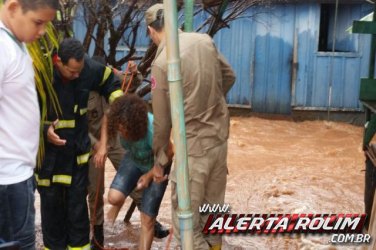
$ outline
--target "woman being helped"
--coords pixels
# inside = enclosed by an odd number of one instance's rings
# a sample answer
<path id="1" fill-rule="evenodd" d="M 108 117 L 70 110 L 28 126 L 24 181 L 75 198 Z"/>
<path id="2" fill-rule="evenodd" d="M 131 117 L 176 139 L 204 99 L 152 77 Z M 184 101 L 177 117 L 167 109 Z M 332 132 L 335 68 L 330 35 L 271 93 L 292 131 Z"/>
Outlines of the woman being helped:
<path id="1" fill-rule="evenodd" d="M 118 213 L 125 200 L 132 191 L 136 188 L 140 189 L 145 188 L 142 198 L 140 210 L 141 214 L 141 232 L 139 249 L 150 249 L 154 234 L 154 226 L 161 202 L 168 183 L 168 179 L 161 183 L 152 182 L 153 178 L 152 169 L 154 162 L 152 147 L 153 133 L 153 115 L 147 111 L 146 103 L 139 97 L 135 95 L 126 95 L 116 99 L 111 106 L 108 118 L 108 129 L 110 137 L 114 137 L 119 131 L 121 145 L 126 151 L 117 173 L 110 187 L 108 198 L 109 203 L 113 205 L 107 216 L 110 221 L 115 221 Z M 172 146 L 170 143 L 168 151 L 171 166 L 173 153 L 172 152 Z M 166 169 L 166 176 L 170 170 L 170 165 Z"/>

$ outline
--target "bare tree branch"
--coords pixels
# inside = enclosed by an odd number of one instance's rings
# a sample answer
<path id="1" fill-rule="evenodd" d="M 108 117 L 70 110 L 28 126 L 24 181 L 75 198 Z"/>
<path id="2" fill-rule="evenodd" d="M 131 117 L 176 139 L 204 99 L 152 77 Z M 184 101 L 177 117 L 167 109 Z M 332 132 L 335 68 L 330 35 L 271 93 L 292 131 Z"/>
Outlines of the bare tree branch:
<path id="1" fill-rule="evenodd" d="M 137 38 L 140 33 L 140 28 L 143 27 L 144 11 L 153 4 L 161 1 L 153 0 L 114 0 L 110 1 L 102 0 L 61 0 L 61 10 L 59 10 L 62 19 L 58 21 L 58 30 L 66 35 L 70 33 L 66 30 L 72 30 L 72 24 L 78 8 L 86 26 L 86 33 L 82 42 L 87 52 L 92 44 L 94 47 L 94 55 L 100 55 L 105 57 L 107 62 L 118 68 L 125 64 L 129 60 L 140 57 L 134 57 L 137 51 L 136 44 Z M 254 6 L 261 3 L 266 4 L 265 0 L 243 0 L 239 1 L 229 0 L 201 0 L 203 1 L 196 1 L 194 15 L 197 16 L 205 11 L 210 16 L 199 24 L 198 23 L 196 31 L 201 31 L 206 30 L 211 36 L 215 36 L 218 31 L 224 28 L 229 28 L 232 21 L 242 18 L 248 18 L 247 11 Z M 156 45 L 150 45 L 138 67 L 144 76 L 147 76 L 152 61 L 153 61 L 156 51 Z M 117 50 L 121 45 L 126 51 L 123 57 L 118 58 Z M 178 0 L 179 9 L 183 6 L 184 0 Z M 108 43 L 108 47 L 104 46 Z"/>

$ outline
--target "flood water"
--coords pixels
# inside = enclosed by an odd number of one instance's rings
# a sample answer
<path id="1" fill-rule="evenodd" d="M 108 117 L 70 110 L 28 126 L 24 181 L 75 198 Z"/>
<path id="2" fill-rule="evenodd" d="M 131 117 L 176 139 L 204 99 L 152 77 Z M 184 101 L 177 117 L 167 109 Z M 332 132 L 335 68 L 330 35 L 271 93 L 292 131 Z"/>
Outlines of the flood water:
<path id="1" fill-rule="evenodd" d="M 288 118 L 284 118 L 232 117 L 229 144 L 228 162 L 229 174 L 225 201 L 231 205 L 231 213 L 257 214 L 267 214 L 318 213 L 322 214 L 343 213 L 364 213 L 363 199 L 364 179 L 364 156 L 361 145 L 363 131 L 362 127 L 337 122 L 317 121 L 294 122 Z M 293 234 L 289 235 L 261 235 L 225 236 L 223 249 L 361 249 L 356 245 L 333 245 L 329 243 L 330 235 L 317 235 Z M 114 227 L 105 223 L 105 241 L 107 247 L 137 249 L 137 244 L 140 228 L 140 217 L 137 208 L 129 224 L 123 224 L 123 218 L 131 201 L 127 201 L 119 215 Z M 171 226 L 170 211 L 170 189 L 168 188 L 162 203 L 158 220 L 167 227 Z M 175 249 L 177 245 L 176 241 L 170 237 L 161 240 L 155 239 L 151 249 Z M 111 165 L 107 162 L 106 169 L 106 183 L 107 191 L 115 172 Z M 39 198 L 36 202 L 37 208 L 38 247 L 42 247 L 40 232 Z M 106 202 L 106 210 L 110 207 Z"/>

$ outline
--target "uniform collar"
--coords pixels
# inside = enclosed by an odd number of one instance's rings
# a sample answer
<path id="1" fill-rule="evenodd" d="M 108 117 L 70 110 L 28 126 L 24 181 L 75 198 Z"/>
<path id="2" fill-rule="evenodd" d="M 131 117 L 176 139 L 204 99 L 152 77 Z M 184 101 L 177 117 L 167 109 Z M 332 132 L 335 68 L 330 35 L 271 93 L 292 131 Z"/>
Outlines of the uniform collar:
<path id="1" fill-rule="evenodd" d="M 155 60 L 160 54 L 163 50 L 166 45 L 166 39 L 164 38 L 160 43 L 158 47 L 154 61 L 155 61 Z M 178 36 L 180 36 L 183 32 L 183 30 L 182 32 L 179 28 L 178 31 Z"/>
<path id="2" fill-rule="evenodd" d="M 157 49 L 156 55 L 155 58 L 157 58 L 160 54 L 166 45 L 166 42 L 164 38 L 160 43 Z"/>
<path id="3" fill-rule="evenodd" d="M 23 43 L 17 39 L 15 35 L 7 28 L 1 20 L 0 21 L 0 29 L 4 31 L 17 45 L 23 52 L 26 52 L 26 49 L 24 43 Z"/>

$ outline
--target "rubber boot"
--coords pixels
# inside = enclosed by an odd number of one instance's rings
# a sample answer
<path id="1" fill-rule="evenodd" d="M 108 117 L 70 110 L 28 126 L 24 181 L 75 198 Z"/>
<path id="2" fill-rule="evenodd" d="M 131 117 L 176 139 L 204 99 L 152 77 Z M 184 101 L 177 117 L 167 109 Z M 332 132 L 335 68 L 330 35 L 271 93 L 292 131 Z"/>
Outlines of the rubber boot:
<path id="1" fill-rule="evenodd" d="M 103 246 L 104 242 L 104 237 L 103 224 L 101 225 L 94 225 L 94 230 L 93 237 L 91 240 L 91 249 L 94 250 L 101 250 Z"/>
<path id="2" fill-rule="evenodd" d="M 219 244 L 217 245 L 212 246 L 211 245 L 210 250 L 221 250 L 221 246 L 223 245 Z"/>

